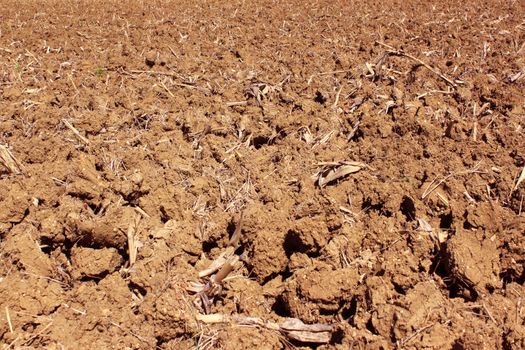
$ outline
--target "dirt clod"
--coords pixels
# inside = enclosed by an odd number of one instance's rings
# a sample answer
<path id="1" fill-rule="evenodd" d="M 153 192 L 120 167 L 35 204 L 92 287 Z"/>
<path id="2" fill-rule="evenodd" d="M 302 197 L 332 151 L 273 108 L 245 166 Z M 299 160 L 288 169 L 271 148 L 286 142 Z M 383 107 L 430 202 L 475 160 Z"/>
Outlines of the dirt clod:
<path id="1" fill-rule="evenodd" d="M 122 258 L 114 248 L 93 249 L 89 248 L 76 247 L 72 249 L 71 254 L 73 277 L 79 279 L 83 277 L 98 278 L 102 277 L 107 274 L 114 272 L 122 262 Z"/>

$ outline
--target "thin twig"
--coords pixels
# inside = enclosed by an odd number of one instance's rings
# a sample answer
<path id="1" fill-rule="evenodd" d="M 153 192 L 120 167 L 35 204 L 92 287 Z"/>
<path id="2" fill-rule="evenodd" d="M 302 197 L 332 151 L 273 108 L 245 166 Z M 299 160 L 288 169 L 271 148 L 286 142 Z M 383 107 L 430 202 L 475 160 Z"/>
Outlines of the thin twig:
<path id="1" fill-rule="evenodd" d="M 5 307 L 6 318 L 8 323 L 9 329 L 11 334 L 14 333 L 13 325 L 11 319 L 9 311 L 8 306 Z"/>
<path id="2" fill-rule="evenodd" d="M 20 336 L 20 335 L 16 337 L 11 343 L 6 346 L 4 346 L 3 350 L 7 350 L 9 349 L 19 340 Z"/>
<path id="3" fill-rule="evenodd" d="M 310 76 L 307 82 L 307 85 L 310 85 L 312 81 L 315 76 L 319 76 L 335 74 L 344 73 L 350 72 L 350 70 L 337 70 L 335 71 L 323 72 L 319 73 L 315 73 Z"/>
<path id="4" fill-rule="evenodd" d="M 0 164 L 1 164 L 5 167 L 11 172 L 15 174 L 23 174 L 23 166 L 13 155 L 6 146 L 2 145 L 0 145 Z"/>
<path id="5" fill-rule="evenodd" d="M 444 177 L 440 180 L 436 179 L 432 181 L 424 192 L 421 198 L 423 200 L 428 196 L 442 184 L 446 182 L 448 179 L 459 175 L 479 172 L 478 170 L 481 163 L 482 162 L 478 162 L 474 167 L 468 170 L 454 173 L 452 173 Z"/>
<path id="6" fill-rule="evenodd" d="M 171 97 L 175 97 L 175 96 L 164 83 L 165 82 L 160 82 L 161 88 L 162 86 Z"/>
<path id="7" fill-rule="evenodd" d="M 524 166 L 516 182 L 512 192 L 516 191 L 518 187 L 525 179 L 525 166 Z"/>
<path id="8" fill-rule="evenodd" d="M 483 308 L 486 313 L 490 319 L 494 322 L 494 324 L 498 325 L 498 323 L 492 315 L 488 308 L 487 307 L 483 302 L 482 304 Z"/>
<path id="9" fill-rule="evenodd" d="M 338 91 L 336 95 L 335 101 L 334 102 L 332 106 L 332 109 L 336 109 L 337 107 L 337 105 L 339 101 L 340 95 L 342 90 L 342 86 L 341 86 Z"/>
<path id="10" fill-rule="evenodd" d="M 139 74 L 145 74 L 161 76 L 167 76 L 177 78 L 181 78 L 178 74 L 167 72 L 154 71 L 138 70 L 128 70 L 130 71 L 121 70 L 121 72 L 128 75 Z M 172 82 L 172 84 L 177 86 L 184 87 L 192 89 L 195 89 L 202 92 L 206 94 L 210 93 L 209 89 L 191 84 L 180 82 Z"/>
<path id="11" fill-rule="evenodd" d="M 226 106 L 228 107 L 239 106 L 247 105 L 248 101 L 234 101 L 232 102 L 226 102 Z"/>
<path id="12" fill-rule="evenodd" d="M 124 71 L 123 69 L 123 72 L 129 74 L 127 75 L 132 75 L 129 73 L 140 74 L 161 75 L 173 77 L 179 77 L 177 74 L 168 72 L 153 71 L 139 70 L 134 70 Z"/>
<path id="13" fill-rule="evenodd" d="M 65 119 L 62 119 L 62 121 L 66 127 L 67 127 L 83 142 L 87 145 L 89 145 L 90 141 L 87 138 L 80 134 L 80 133 L 70 122 Z"/>
<path id="14" fill-rule="evenodd" d="M 520 313 L 521 308 L 521 304 L 522 300 L 521 296 L 520 296 L 516 304 L 516 315 L 515 322 L 517 325 L 520 319 L 520 317 L 521 311 Z"/>
<path id="15" fill-rule="evenodd" d="M 126 329 L 117 323 L 113 321 L 110 321 L 110 324 L 118 328 L 124 332 L 129 334 L 135 337 L 141 341 L 149 345 L 150 346 L 154 343 L 153 340 L 149 340 L 140 335 L 135 333 L 131 331 Z M 155 349 L 163 350 L 162 349 L 162 348 L 158 346 L 155 345 Z"/>
<path id="16" fill-rule="evenodd" d="M 403 56 L 411 59 L 415 61 L 423 66 L 433 73 L 437 75 L 446 82 L 453 87 L 456 88 L 457 84 L 452 80 L 425 62 L 418 58 L 399 49 L 395 49 L 395 48 L 387 44 L 377 41 L 376 43 L 389 49 L 388 54 L 399 56 Z"/>
<path id="17" fill-rule="evenodd" d="M 46 331 L 53 323 L 54 322 L 50 322 L 50 323 L 43 327 L 39 332 L 35 334 L 30 338 L 23 343 L 22 345 L 28 344 L 30 343 L 37 337 Z"/>
<path id="18" fill-rule="evenodd" d="M 150 218 L 152 217 L 141 208 L 139 206 L 135 206 L 134 209 L 137 213 L 141 214 L 144 218 Z"/>
<path id="19" fill-rule="evenodd" d="M 435 322 L 431 324 L 426 326 L 419 329 L 415 332 L 409 336 L 401 340 L 400 345 L 403 346 L 405 345 L 414 338 L 421 333 L 435 326 L 438 322 Z M 443 324 L 446 324 L 450 322 L 450 320 L 448 320 Z"/>

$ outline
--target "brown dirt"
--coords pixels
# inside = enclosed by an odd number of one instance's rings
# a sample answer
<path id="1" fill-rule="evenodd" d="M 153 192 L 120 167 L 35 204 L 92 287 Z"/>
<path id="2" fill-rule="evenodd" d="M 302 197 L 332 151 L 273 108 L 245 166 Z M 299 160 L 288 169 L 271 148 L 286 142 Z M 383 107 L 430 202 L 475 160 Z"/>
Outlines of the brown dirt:
<path id="1" fill-rule="evenodd" d="M 195 320 L 199 311 L 185 287 L 224 250 L 238 223 L 238 213 L 244 212 L 239 250 L 244 261 L 226 282 L 210 312 L 260 317 L 277 323 L 288 317 L 334 326 L 332 340 L 317 349 L 525 349 L 525 181 L 514 187 L 525 164 L 525 7 L 523 1 L 441 1 L 434 4 L 416 1 L 274 1 L 178 2 L 54 1 L 39 2 L 4 0 L 0 5 L 0 141 L 22 165 L 21 175 L 0 166 L 0 341 L 6 348 L 87 349 L 254 349 L 311 348 L 313 344 L 289 342 L 276 331 L 227 324 L 207 325 Z M 320 188 L 312 176 L 321 170 L 320 162 L 360 161 L 368 166 Z M 138 254 L 134 266 L 129 267 L 128 230 L 137 219 Z"/>

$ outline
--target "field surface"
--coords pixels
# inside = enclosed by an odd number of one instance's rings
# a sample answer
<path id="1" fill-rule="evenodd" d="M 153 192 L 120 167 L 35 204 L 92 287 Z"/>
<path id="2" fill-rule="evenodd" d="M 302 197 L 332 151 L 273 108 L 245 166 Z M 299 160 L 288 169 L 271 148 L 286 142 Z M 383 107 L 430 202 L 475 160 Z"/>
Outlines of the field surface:
<path id="1" fill-rule="evenodd" d="M 525 345 L 525 1 L 253 1 L 4 1 L 0 2 L 0 348 L 9 349 L 523 349 Z"/>

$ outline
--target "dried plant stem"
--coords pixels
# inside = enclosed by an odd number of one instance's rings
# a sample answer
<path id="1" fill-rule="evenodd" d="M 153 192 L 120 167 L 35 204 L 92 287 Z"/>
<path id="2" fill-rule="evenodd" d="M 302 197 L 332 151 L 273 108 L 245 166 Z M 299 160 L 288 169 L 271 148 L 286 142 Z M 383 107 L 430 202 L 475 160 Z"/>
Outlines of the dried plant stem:
<path id="1" fill-rule="evenodd" d="M 319 76 L 330 75 L 334 74 L 347 73 L 351 71 L 349 70 L 334 70 L 336 71 L 331 71 L 318 73 L 312 74 L 309 78 L 307 82 L 307 85 L 310 85 L 312 81 L 315 76 Z"/>
<path id="2" fill-rule="evenodd" d="M 389 49 L 390 50 L 386 52 L 391 55 L 402 56 L 412 59 L 426 68 L 430 71 L 438 76 L 443 80 L 456 89 L 457 84 L 452 80 L 431 66 L 427 63 L 416 57 L 401 50 L 395 48 L 387 44 L 377 41 L 376 43 Z"/>
<path id="3" fill-rule="evenodd" d="M 270 322 L 266 322 L 261 319 L 256 317 L 252 317 L 237 315 L 213 314 L 204 315 L 202 314 L 197 314 L 196 317 L 197 320 L 202 322 L 211 324 L 216 323 L 235 323 L 245 325 L 255 325 L 262 326 L 269 329 L 275 330 L 279 330 L 279 327 L 277 323 Z"/>
<path id="4" fill-rule="evenodd" d="M 498 323 L 492 315 L 492 314 L 485 304 L 486 303 L 482 303 L 482 306 L 484 310 L 487 315 L 491 320 L 494 324 L 498 325 Z"/>
<path id="5" fill-rule="evenodd" d="M 175 96 L 169 89 L 165 84 L 164 82 L 160 82 L 160 86 L 165 89 L 165 90 L 170 96 L 174 98 Z"/>
<path id="6" fill-rule="evenodd" d="M 513 189 L 513 192 L 517 190 L 518 186 L 522 183 L 521 182 L 525 180 L 525 166 L 524 166 L 519 176 Z"/>
<path id="7" fill-rule="evenodd" d="M 11 334 L 15 332 L 14 331 L 12 321 L 11 319 L 9 309 L 7 305 L 5 308 L 6 318 L 8 323 L 9 329 Z"/>
<path id="8" fill-rule="evenodd" d="M 181 77 L 177 74 L 173 73 L 156 71 L 138 70 L 130 70 L 128 71 L 122 70 L 121 73 L 133 76 L 135 74 L 146 74 L 160 76 L 167 76 L 175 78 L 179 78 Z M 204 93 L 209 93 L 210 91 L 209 89 L 191 84 L 178 82 L 172 82 L 173 85 L 193 89 L 195 89 Z M 173 97 L 175 96 L 168 90 L 169 94 Z M 167 87 L 164 88 L 167 89 Z"/>
<path id="9" fill-rule="evenodd" d="M 1 164 L 8 169 L 11 173 L 18 174 L 23 174 L 23 166 L 12 154 L 6 146 L 2 145 L 0 145 L 0 164 Z"/>
<path id="10" fill-rule="evenodd" d="M 235 255 L 231 256 L 226 262 L 219 270 L 216 275 L 212 276 L 212 279 L 214 283 L 215 283 L 221 284 L 225 277 L 227 277 L 234 268 L 236 264 L 239 260 L 239 256 Z"/>
<path id="11" fill-rule="evenodd" d="M 46 331 L 53 323 L 54 322 L 51 322 L 45 326 L 38 332 L 34 334 L 22 343 L 20 347 L 16 347 L 18 350 L 18 348 L 22 348 L 27 344 L 29 344 L 36 338 Z M 10 345 L 3 349 L 9 349 L 19 338 L 18 336 Z"/>
<path id="12" fill-rule="evenodd" d="M 6 345 L 5 344 L 3 350 L 7 350 L 11 348 L 20 338 L 20 335 L 18 335 L 10 344 Z"/>
<path id="13" fill-rule="evenodd" d="M 439 180 L 437 179 L 433 180 L 426 189 L 422 195 L 421 199 L 423 199 L 423 200 L 427 197 L 435 190 L 444 183 L 450 178 L 457 176 L 457 175 L 468 174 L 479 172 L 479 167 L 481 163 L 482 162 L 478 162 L 474 167 L 468 170 L 459 172 L 452 173 L 446 176 Z"/>
<path id="14" fill-rule="evenodd" d="M 426 326 L 419 329 L 415 332 L 409 336 L 401 340 L 400 345 L 403 346 L 406 344 L 418 335 L 423 332 L 435 326 L 438 322 L 436 322 Z"/>
<path id="15" fill-rule="evenodd" d="M 232 323 L 240 325 L 248 325 L 261 327 L 270 330 L 280 332 L 287 337 L 293 340 L 304 342 L 317 343 L 328 343 L 331 338 L 332 327 L 327 325 L 319 324 L 304 324 L 300 319 L 290 318 L 279 324 L 271 321 L 267 321 L 257 317 L 252 317 L 240 315 L 208 314 L 209 315 L 196 314 L 196 320 L 206 323 Z"/>
<path id="16" fill-rule="evenodd" d="M 146 339 L 146 338 L 123 327 L 117 323 L 113 321 L 110 321 L 110 324 L 118 328 L 124 332 L 129 334 L 133 336 L 139 340 L 151 346 L 154 344 L 154 341 Z M 155 346 L 155 349 L 162 349 L 161 347 Z"/>
<path id="17" fill-rule="evenodd" d="M 129 264 L 130 268 L 136 261 L 137 255 L 137 247 L 135 237 L 136 231 L 137 231 L 141 216 L 142 215 L 138 214 L 135 217 L 134 221 L 129 224 L 127 233 L 128 243 L 129 260 Z"/>
<path id="18" fill-rule="evenodd" d="M 211 275 L 220 269 L 224 264 L 234 253 L 234 248 L 230 246 L 222 253 L 213 262 L 208 268 L 199 272 L 199 277 L 202 278 Z"/>
<path id="19" fill-rule="evenodd" d="M 235 230 L 231 237 L 229 241 L 229 246 L 231 246 L 235 248 L 237 248 L 241 237 L 243 220 L 244 213 L 245 212 L 241 211 Z"/>
<path id="20" fill-rule="evenodd" d="M 336 109 L 337 107 L 338 101 L 339 103 L 340 96 L 342 89 L 342 85 L 338 90 L 336 94 L 335 100 L 332 106 L 332 109 Z"/>
<path id="21" fill-rule="evenodd" d="M 75 135 L 78 138 L 87 145 L 91 144 L 90 143 L 90 141 L 79 132 L 70 122 L 65 119 L 62 119 L 62 121 L 66 127 L 70 129 Z"/>
<path id="22" fill-rule="evenodd" d="M 230 102 L 226 102 L 226 106 L 230 107 L 237 106 L 242 106 L 247 105 L 248 101 L 234 101 Z"/>
<path id="23" fill-rule="evenodd" d="M 150 218 L 152 217 L 141 208 L 139 206 L 135 206 L 134 209 L 134 210 L 145 218 Z"/>
<path id="24" fill-rule="evenodd" d="M 178 75 L 174 73 L 164 72 L 157 71 L 141 70 L 131 70 L 127 71 L 123 71 L 126 73 L 130 75 L 133 74 L 144 74 L 157 75 L 174 77 L 178 77 Z"/>
<path id="25" fill-rule="evenodd" d="M 79 93 L 79 91 L 75 83 L 74 83 L 71 73 L 70 75 L 69 73 L 68 78 L 71 83 L 77 94 Z"/>

